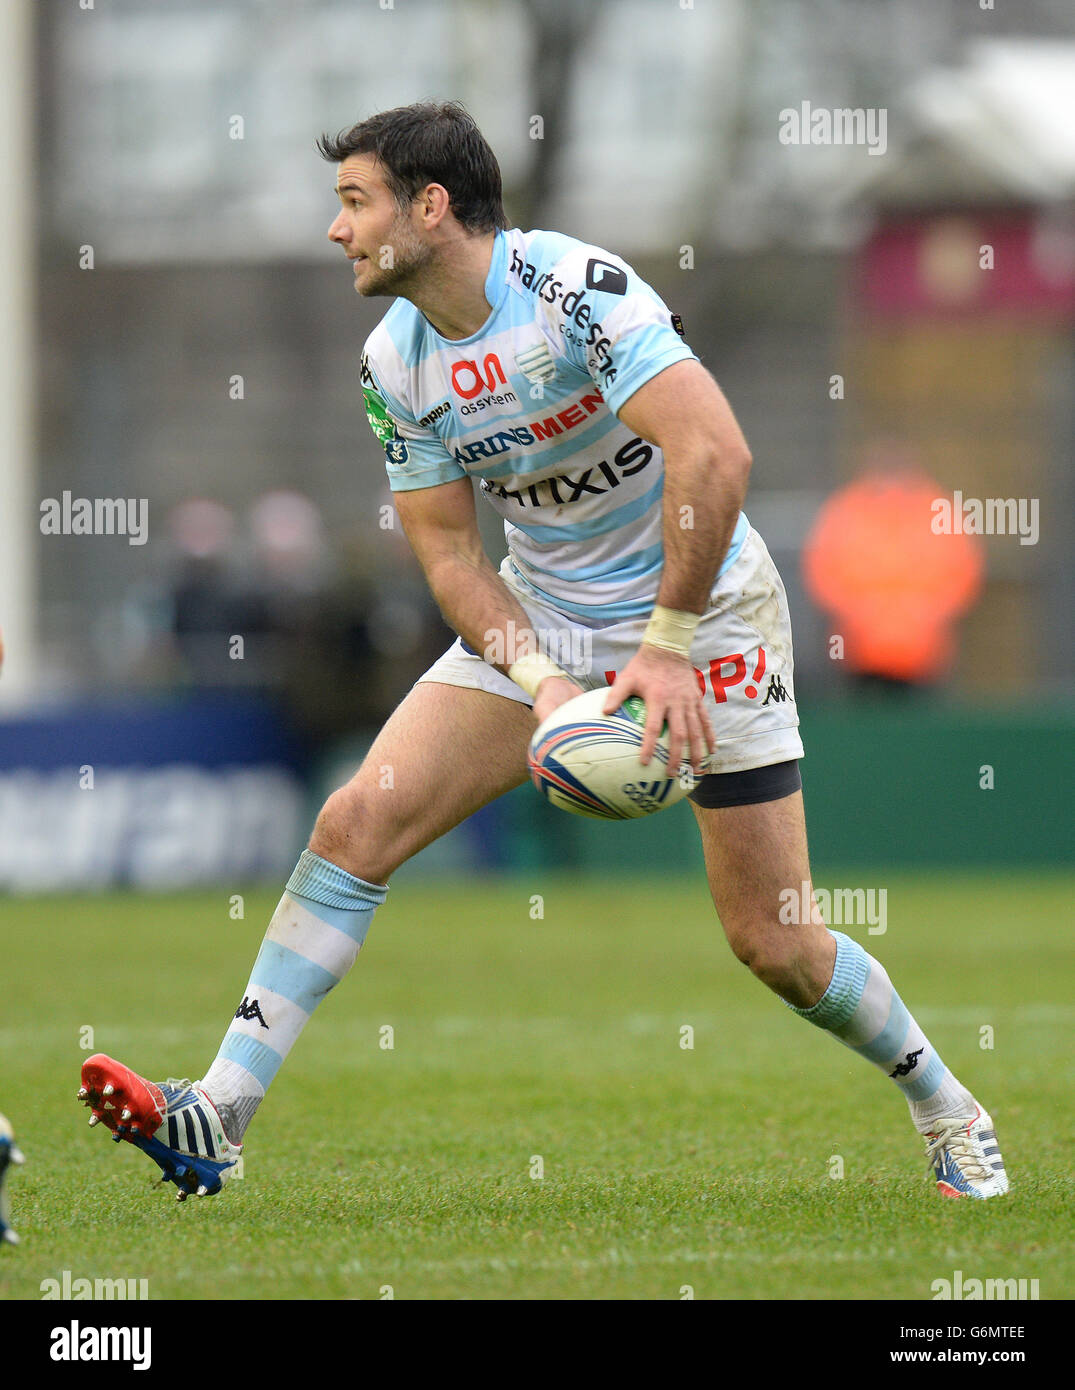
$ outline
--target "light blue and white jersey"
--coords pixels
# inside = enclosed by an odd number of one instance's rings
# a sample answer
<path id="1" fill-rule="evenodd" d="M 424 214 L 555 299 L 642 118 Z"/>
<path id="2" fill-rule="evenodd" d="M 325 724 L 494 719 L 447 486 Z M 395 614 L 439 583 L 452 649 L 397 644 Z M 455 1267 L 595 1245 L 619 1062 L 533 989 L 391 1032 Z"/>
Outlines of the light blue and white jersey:
<path id="1" fill-rule="evenodd" d="M 663 472 L 662 452 L 621 425 L 616 413 L 634 392 L 669 365 L 693 357 L 662 300 L 623 260 L 560 233 L 514 229 L 497 233 L 484 293 L 493 310 L 480 331 L 465 340 L 444 339 L 409 301 L 399 298 L 367 340 L 361 376 L 370 423 L 384 446 L 392 490 L 424 489 L 468 476 L 479 478 L 481 491 L 504 520 L 511 565 L 519 580 L 554 606 L 594 626 L 646 615 L 654 606 L 663 560 L 661 527 Z M 721 572 L 735 562 L 749 526 L 741 513 Z"/>

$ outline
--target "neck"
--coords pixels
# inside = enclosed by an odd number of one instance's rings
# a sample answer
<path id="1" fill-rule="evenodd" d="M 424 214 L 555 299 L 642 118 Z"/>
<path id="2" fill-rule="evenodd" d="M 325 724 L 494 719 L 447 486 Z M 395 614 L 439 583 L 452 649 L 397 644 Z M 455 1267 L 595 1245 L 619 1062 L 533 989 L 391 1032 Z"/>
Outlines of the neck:
<path id="1" fill-rule="evenodd" d="M 485 284 L 488 276 L 496 232 L 474 236 L 465 236 L 443 247 L 433 263 L 423 268 L 415 285 L 402 291 L 442 336 L 448 339 L 464 339 L 476 333 L 486 321 L 492 308 L 485 295 Z"/>

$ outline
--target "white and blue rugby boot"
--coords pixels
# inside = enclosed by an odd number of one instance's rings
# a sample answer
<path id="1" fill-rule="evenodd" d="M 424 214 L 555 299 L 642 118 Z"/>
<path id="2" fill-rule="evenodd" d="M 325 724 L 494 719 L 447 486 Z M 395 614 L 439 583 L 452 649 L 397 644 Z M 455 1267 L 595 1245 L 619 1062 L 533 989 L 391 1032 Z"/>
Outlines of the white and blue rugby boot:
<path id="1" fill-rule="evenodd" d="M 977 1105 L 973 1119 L 955 1117 L 938 1120 L 933 1130 L 925 1135 L 928 1164 L 939 1192 L 943 1197 L 984 1199 L 1004 1195 L 1010 1188 L 991 1117 Z"/>
<path id="2" fill-rule="evenodd" d="M 200 1083 L 170 1079 L 164 1083 L 152 1083 L 105 1054 L 95 1054 L 82 1065 L 79 1098 L 91 1109 L 90 1126 L 103 1122 L 111 1131 L 114 1141 L 127 1140 L 150 1156 L 163 1172 L 162 1183 L 172 1182 L 178 1187 L 177 1200 L 182 1201 L 189 1195 L 217 1195 L 238 1166 L 243 1147 L 229 1141 L 216 1108 Z"/>

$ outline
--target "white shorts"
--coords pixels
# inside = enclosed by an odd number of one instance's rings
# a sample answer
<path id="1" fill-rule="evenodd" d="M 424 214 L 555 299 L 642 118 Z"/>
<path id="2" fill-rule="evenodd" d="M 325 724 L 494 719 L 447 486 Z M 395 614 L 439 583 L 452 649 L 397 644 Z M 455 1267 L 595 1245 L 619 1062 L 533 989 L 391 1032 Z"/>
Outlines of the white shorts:
<path id="1" fill-rule="evenodd" d="M 794 695 L 792 637 L 785 588 L 761 536 L 750 528 L 738 558 L 717 581 L 692 642 L 691 657 L 718 743 L 708 770 L 715 774 L 733 773 L 798 759 L 803 756 Z M 527 613 L 542 648 L 586 690 L 608 685 L 640 647 L 648 616 L 594 628 L 576 615 L 567 615 L 536 594 L 516 572 L 508 556 L 499 573 Z M 419 680 L 488 691 L 530 705 L 533 700 L 513 682 L 458 639 Z"/>

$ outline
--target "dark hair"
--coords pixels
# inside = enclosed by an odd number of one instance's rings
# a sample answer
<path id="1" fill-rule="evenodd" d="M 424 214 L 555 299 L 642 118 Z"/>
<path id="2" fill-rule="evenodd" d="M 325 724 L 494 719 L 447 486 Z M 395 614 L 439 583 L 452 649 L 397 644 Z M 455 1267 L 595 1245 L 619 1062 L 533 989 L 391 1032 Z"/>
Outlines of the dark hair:
<path id="1" fill-rule="evenodd" d="M 459 102 L 421 102 L 376 114 L 333 136 L 322 134 L 317 146 L 324 159 L 338 163 L 354 154 L 374 154 L 385 170 L 387 184 L 402 211 L 408 207 L 422 188 L 435 181 L 448 190 L 451 211 L 464 228 L 475 233 L 507 228 L 508 224 L 502 202 L 502 183 L 498 161 L 471 116 Z"/>

